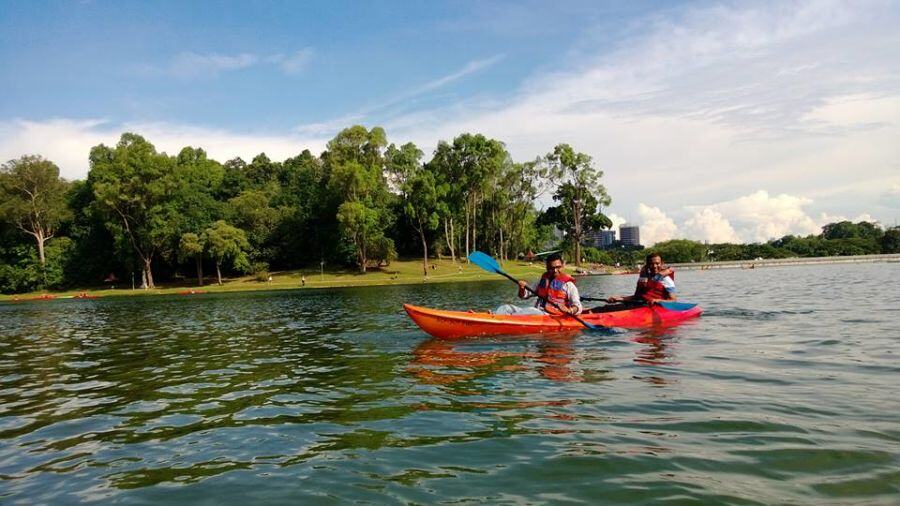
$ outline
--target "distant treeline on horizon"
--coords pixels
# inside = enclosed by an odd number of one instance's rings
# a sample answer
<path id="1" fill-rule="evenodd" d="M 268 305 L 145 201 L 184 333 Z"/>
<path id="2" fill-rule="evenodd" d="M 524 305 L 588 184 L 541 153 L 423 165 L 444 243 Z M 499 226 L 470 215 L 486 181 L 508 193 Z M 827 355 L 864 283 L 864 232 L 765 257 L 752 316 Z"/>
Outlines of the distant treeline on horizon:
<path id="1" fill-rule="evenodd" d="M 200 283 L 211 268 L 217 276 L 297 269 L 323 264 L 365 270 L 382 266 L 399 257 L 422 257 L 423 275 L 427 275 L 429 258 L 438 255 L 457 260 L 478 249 L 507 260 L 550 247 L 564 249 L 569 257 L 584 262 L 631 265 L 640 259 L 644 252 L 630 248 L 603 250 L 581 246 L 588 233 L 612 226 L 602 209 L 612 202 L 590 157 L 562 143 L 534 161 L 515 162 L 500 141 L 469 132 L 439 143 L 428 163 L 414 143 L 389 144 L 384 129 L 354 126 L 341 131 L 318 157 L 306 150 L 280 163 L 260 154 L 248 163 L 238 157 L 222 163 L 208 158 L 203 148 L 185 147 L 175 157 L 159 152 L 142 136 L 125 132 L 116 146 L 97 145 L 91 151 L 88 178 L 72 182 L 61 179 L 55 163 L 33 154 L 5 163 L 0 171 L 0 291 L 5 293 L 101 285 L 106 280 L 136 276 L 142 286 L 153 287 L 156 281 L 195 276 Z M 653 246 L 670 262 L 867 254 L 900 252 L 900 226 L 884 230 L 876 224 L 842 222 L 826 225 L 821 236 L 786 237 L 763 244 L 707 244 L 686 240 L 667 241 Z M 555 205 L 539 212 L 533 202 L 544 194 L 551 194 Z M 553 227 L 566 232 L 560 244 L 554 244 Z"/>

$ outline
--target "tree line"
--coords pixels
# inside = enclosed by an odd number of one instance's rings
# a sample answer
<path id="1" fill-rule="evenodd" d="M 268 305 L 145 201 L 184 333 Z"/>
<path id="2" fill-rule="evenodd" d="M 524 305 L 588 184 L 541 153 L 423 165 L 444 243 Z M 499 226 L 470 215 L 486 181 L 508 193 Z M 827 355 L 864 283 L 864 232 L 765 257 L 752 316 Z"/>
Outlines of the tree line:
<path id="1" fill-rule="evenodd" d="M 175 156 L 158 151 L 145 137 L 125 132 L 115 146 L 97 145 L 89 151 L 89 171 L 85 180 L 63 181 L 54 162 L 30 154 L 2 165 L 0 179 L 0 290 L 7 293 L 38 289 L 98 285 L 103 281 L 125 283 L 135 275 L 140 286 L 151 289 L 161 280 L 194 275 L 202 285 L 205 271 L 214 268 L 217 282 L 225 275 L 317 267 L 322 263 L 364 271 L 387 265 L 399 256 L 421 257 L 424 277 L 429 273 L 429 259 L 437 255 L 458 261 L 479 248 L 506 259 L 551 243 L 554 226 L 565 231 L 579 259 L 581 241 L 588 232 L 612 225 L 601 209 L 611 203 L 591 158 L 561 143 L 545 156 L 526 162 L 515 162 L 501 141 L 468 132 L 439 143 L 428 162 L 415 143 L 389 144 L 383 128 L 355 126 L 339 131 L 318 157 L 307 150 L 280 163 L 260 153 L 248 163 L 238 157 L 220 164 L 199 147 L 185 147 Z M 550 191 L 555 205 L 542 212 L 535 209 L 535 200 Z"/>
<path id="2" fill-rule="evenodd" d="M 697 241 L 682 239 L 669 240 L 655 244 L 652 249 L 661 254 L 666 262 L 673 263 L 724 261 L 752 261 L 760 258 L 769 259 L 800 257 L 818 257 L 900 253 L 900 225 L 885 229 L 874 223 L 863 221 L 858 222 L 840 221 L 825 225 L 819 235 L 802 236 L 788 235 L 763 243 L 738 244 L 728 243 L 711 244 Z M 587 247 L 585 255 L 588 261 L 596 263 L 620 264 L 626 266 L 632 266 L 642 263 L 646 251 L 639 249 L 623 249 L 601 250 Z"/>
<path id="3" fill-rule="evenodd" d="M 438 143 L 429 161 L 415 143 L 389 144 L 383 128 L 354 126 L 341 130 L 318 156 L 306 150 L 279 163 L 260 153 L 248 163 L 238 157 L 220 164 L 200 148 L 186 147 L 173 156 L 160 152 L 142 136 L 125 132 L 115 146 L 97 145 L 89 151 L 89 171 L 85 180 L 65 181 L 53 161 L 29 154 L 0 166 L 0 291 L 5 293 L 129 282 L 152 289 L 158 281 L 194 276 L 200 285 L 212 269 L 218 283 L 224 275 L 255 273 L 261 278 L 269 271 L 320 267 L 366 270 L 383 267 L 399 256 L 421 258 L 424 277 L 429 275 L 429 259 L 438 256 L 461 262 L 477 248 L 505 260 L 543 249 L 563 249 L 571 260 L 628 266 L 640 263 L 644 251 L 621 248 L 605 250 L 582 246 L 589 233 L 613 225 L 602 210 L 612 202 L 601 180 L 603 175 L 590 157 L 561 142 L 544 156 L 525 162 L 514 161 L 501 141 L 468 132 Z M 900 226 L 884 230 L 876 224 L 843 222 L 826 225 L 819 236 L 790 236 L 760 244 L 707 244 L 686 240 L 667 241 L 653 246 L 670 262 L 867 254 L 900 252 Z M 541 211 L 534 206 L 542 195 L 552 196 L 553 206 Z M 553 230 L 565 232 L 558 240 Z"/>

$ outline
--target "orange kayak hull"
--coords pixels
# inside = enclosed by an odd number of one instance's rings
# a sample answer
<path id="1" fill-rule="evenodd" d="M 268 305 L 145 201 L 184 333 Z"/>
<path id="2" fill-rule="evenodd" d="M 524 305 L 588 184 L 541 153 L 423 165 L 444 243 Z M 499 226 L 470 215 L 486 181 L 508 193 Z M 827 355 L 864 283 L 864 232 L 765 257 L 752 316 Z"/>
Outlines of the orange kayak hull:
<path id="1" fill-rule="evenodd" d="M 553 334 L 582 331 L 584 327 L 581 323 L 570 317 L 551 315 L 497 315 L 489 313 L 440 310 L 404 304 L 404 308 L 412 320 L 425 332 L 440 339 L 458 339 L 483 336 Z M 698 316 L 703 312 L 697 304 L 670 303 L 668 308 L 660 305 L 633 308 L 601 313 L 579 315 L 584 321 L 598 326 L 624 328 L 644 328 L 673 325 Z"/>

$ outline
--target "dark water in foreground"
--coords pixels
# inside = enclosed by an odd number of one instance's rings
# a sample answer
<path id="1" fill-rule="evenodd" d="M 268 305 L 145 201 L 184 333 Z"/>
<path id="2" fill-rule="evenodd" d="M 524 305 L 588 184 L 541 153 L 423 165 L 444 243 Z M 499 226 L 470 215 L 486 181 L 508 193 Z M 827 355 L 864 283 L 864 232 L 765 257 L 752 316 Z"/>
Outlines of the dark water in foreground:
<path id="1" fill-rule="evenodd" d="M 450 344 L 426 338 L 399 309 L 403 300 L 444 308 L 484 308 L 513 300 L 514 288 L 505 280 L 468 284 L 81 301 L 0 304 L 0 504 L 93 502 L 194 504 L 476 502 L 493 503 L 714 503 L 895 504 L 900 502 L 900 284 L 900 264 L 678 272 L 681 299 L 702 303 L 707 312 L 701 319 L 664 332 L 630 331 L 556 339 L 496 339 Z M 583 294 L 598 295 L 630 291 L 635 276 L 611 276 L 580 280 Z"/>

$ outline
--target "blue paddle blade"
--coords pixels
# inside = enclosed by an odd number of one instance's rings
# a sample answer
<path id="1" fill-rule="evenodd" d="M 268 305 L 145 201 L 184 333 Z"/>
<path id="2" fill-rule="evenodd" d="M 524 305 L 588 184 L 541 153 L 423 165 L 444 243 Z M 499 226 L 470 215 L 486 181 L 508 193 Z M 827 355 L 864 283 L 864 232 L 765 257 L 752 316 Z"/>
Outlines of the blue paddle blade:
<path id="1" fill-rule="evenodd" d="M 676 302 L 669 302 L 661 301 L 656 304 L 669 310 L 676 311 L 685 311 L 691 309 L 697 305 L 692 303 Z"/>
<path id="2" fill-rule="evenodd" d="M 490 272 L 501 273 L 502 270 L 494 258 L 480 251 L 473 251 L 468 257 L 469 261 L 483 269 Z"/>

